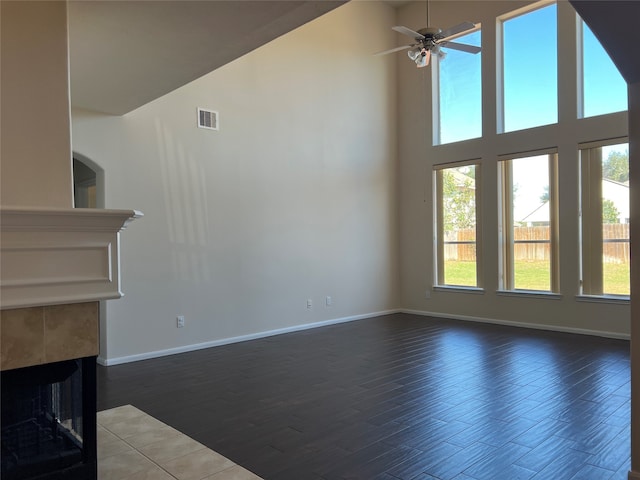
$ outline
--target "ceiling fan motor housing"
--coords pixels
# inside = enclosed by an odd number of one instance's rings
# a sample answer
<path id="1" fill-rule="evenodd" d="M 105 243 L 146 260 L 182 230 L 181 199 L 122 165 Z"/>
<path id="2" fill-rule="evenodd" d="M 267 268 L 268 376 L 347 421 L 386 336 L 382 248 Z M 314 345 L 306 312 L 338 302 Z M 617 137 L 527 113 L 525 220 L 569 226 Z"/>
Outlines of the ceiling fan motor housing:
<path id="1" fill-rule="evenodd" d="M 425 37 L 429 38 L 438 35 L 442 30 L 436 27 L 426 27 L 418 30 L 417 33 L 419 33 Z"/>

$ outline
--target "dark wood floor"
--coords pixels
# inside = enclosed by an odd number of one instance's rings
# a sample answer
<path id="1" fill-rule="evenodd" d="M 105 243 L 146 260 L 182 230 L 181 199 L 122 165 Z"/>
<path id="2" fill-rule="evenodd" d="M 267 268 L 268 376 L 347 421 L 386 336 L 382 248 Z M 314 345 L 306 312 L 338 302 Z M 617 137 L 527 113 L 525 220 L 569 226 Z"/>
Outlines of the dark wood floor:
<path id="1" fill-rule="evenodd" d="M 630 386 L 629 343 L 624 341 L 396 314 L 151 360 L 98 369 L 98 410 L 130 403 L 268 480 L 401 479 L 512 480 L 518 479 L 553 480 L 624 480 L 630 465 Z"/>

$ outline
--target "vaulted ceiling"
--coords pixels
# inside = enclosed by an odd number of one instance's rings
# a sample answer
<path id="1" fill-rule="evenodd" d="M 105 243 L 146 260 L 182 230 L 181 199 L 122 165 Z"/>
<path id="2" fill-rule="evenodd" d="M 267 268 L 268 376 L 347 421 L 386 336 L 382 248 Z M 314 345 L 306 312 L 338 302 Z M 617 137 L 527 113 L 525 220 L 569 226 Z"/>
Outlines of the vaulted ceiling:
<path id="1" fill-rule="evenodd" d="M 640 18 L 640 2 L 627 0 L 569 0 L 572 5 L 594 33 L 616 65 L 621 74 L 629 84 L 640 82 L 640 58 L 635 50 L 640 43 L 640 29 L 637 22 Z M 606 79 L 603 79 L 603 88 L 606 88 Z"/>
<path id="2" fill-rule="evenodd" d="M 189 82 L 198 78 L 339 6 L 349 0 L 132 0 L 122 1 L 100 0 L 69 0 L 69 38 L 72 106 L 79 108 L 117 115 L 122 115 Z M 640 81 L 640 64 L 634 46 L 640 44 L 640 30 L 636 25 L 640 12 L 640 2 L 624 0 L 569 0 L 589 25 L 610 55 L 627 81 L 633 83 Z M 386 0 L 389 4 L 400 7 L 410 2 L 402 0 Z"/>
<path id="3" fill-rule="evenodd" d="M 69 39 L 72 106 L 79 108 L 117 115 L 124 114 L 191 81 L 196 79 L 343 4 L 347 0 L 242 0 L 158 0 L 111 1 L 107 0 L 69 0 Z"/>

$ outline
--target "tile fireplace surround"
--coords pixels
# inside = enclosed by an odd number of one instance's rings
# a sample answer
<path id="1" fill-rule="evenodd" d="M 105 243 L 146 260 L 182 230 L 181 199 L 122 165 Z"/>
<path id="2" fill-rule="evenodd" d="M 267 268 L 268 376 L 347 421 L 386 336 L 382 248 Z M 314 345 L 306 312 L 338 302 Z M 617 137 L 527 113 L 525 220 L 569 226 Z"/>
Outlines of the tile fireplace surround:
<path id="1" fill-rule="evenodd" d="M 55 370 L 56 366 L 81 359 L 92 359 L 85 365 L 95 365 L 95 358 L 99 352 L 99 301 L 120 298 L 119 242 L 120 232 L 134 219 L 141 217 L 142 213 L 132 210 L 0 208 L 0 370 L 4 374 L 22 368 Z M 88 412 L 95 420 L 95 371 L 92 380 L 83 380 L 83 393 L 88 390 L 84 386 L 92 385 L 93 412 Z M 95 451 L 95 425 L 81 441 Z M 12 405 L 11 399 L 3 399 L 3 405 Z M 5 438 L 3 429 L 3 451 Z"/>

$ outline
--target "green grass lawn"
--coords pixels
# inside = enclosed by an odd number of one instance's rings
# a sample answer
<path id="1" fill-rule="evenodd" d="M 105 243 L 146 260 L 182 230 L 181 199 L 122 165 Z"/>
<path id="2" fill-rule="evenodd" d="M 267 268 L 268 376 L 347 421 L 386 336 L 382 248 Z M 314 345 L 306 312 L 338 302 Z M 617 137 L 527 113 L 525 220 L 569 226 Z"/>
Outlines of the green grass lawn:
<path id="1" fill-rule="evenodd" d="M 549 262 L 542 261 L 526 262 L 516 262 L 516 272 L 515 285 L 517 289 L 544 290 L 550 290 L 549 269 Z M 607 294 L 630 295 L 630 273 L 628 264 L 604 263 L 604 289 Z M 445 283 L 448 285 L 471 286 L 476 286 L 476 266 L 474 262 L 466 262 L 446 261 L 445 266 Z"/>

